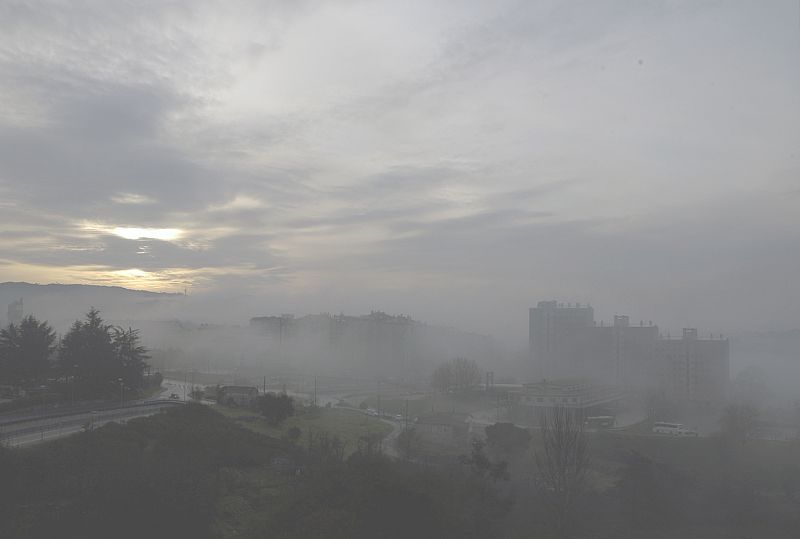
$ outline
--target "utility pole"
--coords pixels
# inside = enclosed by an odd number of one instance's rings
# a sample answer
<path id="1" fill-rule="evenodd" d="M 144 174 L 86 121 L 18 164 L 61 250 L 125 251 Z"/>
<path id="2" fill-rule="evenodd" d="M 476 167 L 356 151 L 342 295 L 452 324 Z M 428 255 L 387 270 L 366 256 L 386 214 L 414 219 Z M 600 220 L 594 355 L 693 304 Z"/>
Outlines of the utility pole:
<path id="1" fill-rule="evenodd" d="M 317 378 L 318 377 L 314 376 L 314 407 L 318 406 L 317 405 Z"/>

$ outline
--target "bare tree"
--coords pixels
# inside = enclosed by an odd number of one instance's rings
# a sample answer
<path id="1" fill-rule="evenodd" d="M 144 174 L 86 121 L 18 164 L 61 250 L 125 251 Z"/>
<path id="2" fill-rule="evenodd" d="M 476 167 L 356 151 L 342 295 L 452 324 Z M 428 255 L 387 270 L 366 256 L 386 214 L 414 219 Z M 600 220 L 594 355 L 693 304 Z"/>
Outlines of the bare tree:
<path id="1" fill-rule="evenodd" d="M 463 390 L 467 390 L 476 386 L 481 382 L 481 372 L 475 361 L 460 357 L 453 359 L 447 363 L 440 364 L 434 372 L 432 379 L 432 386 L 444 393 L 452 389 Z"/>
<path id="2" fill-rule="evenodd" d="M 452 386 L 454 377 L 451 363 L 443 363 L 437 367 L 433 374 L 432 381 L 432 385 L 434 388 L 442 393 L 446 393 Z"/>
<path id="3" fill-rule="evenodd" d="M 466 390 L 477 386 L 481 380 L 481 372 L 475 361 L 459 357 L 451 361 L 454 378 L 454 385 L 461 390 Z"/>
<path id="4" fill-rule="evenodd" d="M 586 488 L 586 478 L 589 461 L 589 450 L 582 421 L 574 412 L 565 408 L 557 407 L 542 415 L 541 428 L 543 447 L 541 454 L 537 452 L 535 456 L 538 474 L 537 486 L 545 503 L 549 506 L 552 523 L 558 539 L 568 538 L 570 520 L 577 501 Z"/>

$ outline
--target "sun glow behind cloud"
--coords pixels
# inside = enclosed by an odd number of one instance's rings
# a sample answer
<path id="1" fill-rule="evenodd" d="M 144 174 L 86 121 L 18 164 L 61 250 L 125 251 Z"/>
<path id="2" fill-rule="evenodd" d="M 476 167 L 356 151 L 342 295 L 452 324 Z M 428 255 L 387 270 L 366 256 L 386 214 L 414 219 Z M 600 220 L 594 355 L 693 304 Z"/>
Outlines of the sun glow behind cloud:
<path id="1" fill-rule="evenodd" d="M 170 241 L 178 239 L 184 234 L 180 229 L 170 228 L 161 229 L 155 228 L 116 227 L 110 231 L 114 234 L 120 237 L 131 240 L 146 239 L 153 239 L 165 241 Z"/>
<path id="2" fill-rule="evenodd" d="M 694 275 L 683 296 L 673 294 L 678 319 L 714 276 L 728 274 L 732 294 L 716 294 L 723 303 L 751 284 L 753 274 L 768 276 L 753 295 L 769 313 L 767 284 L 783 305 L 800 305 L 785 298 L 798 258 L 784 247 L 798 242 L 796 126 L 797 48 L 786 46 L 796 34 L 796 0 L 775 1 L 770 8 L 687 3 L 665 9 L 611 2 L 566 8 L 545 2 L 465 3 L 455 10 L 446 2 L 312 4 L 223 4 L 198 0 L 187 4 L 155 3 L 146 11 L 133 4 L 24 7 L 24 17 L 0 17 L 0 100 L 0 279 L 97 283 L 171 291 L 186 285 L 218 290 L 273 288 L 278 293 L 318 298 L 318 309 L 340 308 L 351 301 L 385 309 L 495 302 L 502 313 L 526 308 L 527 298 L 561 294 L 577 300 L 598 289 L 647 306 L 659 300 L 651 282 L 672 282 L 677 267 Z M 69 90 L 57 65 L 69 68 Z M 601 241 L 613 256 L 599 257 Z"/>
<path id="3" fill-rule="evenodd" d="M 177 228 L 163 228 L 110 226 L 94 222 L 84 222 L 79 225 L 82 230 L 90 232 L 97 232 L 114 235 L 129 240 L 139 240 L 146 239 L 166 241 L 172 241 L 180 239 L 184 236 L 184 230 Z"/>

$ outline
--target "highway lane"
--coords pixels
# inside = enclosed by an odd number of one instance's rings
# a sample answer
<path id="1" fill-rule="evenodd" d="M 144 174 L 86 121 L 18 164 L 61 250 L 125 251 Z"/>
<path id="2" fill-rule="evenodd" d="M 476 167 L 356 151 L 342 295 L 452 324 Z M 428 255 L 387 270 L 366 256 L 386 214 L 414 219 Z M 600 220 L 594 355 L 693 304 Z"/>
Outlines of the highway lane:
<path id="1" fill-rule="evenodd" d="M 0 425 L 0 443 L 10 447 L 17 447 L 54 439 L 76 433 L 86 429 L 96 428 L 114 421 L 122 423 L 134 418 L 152 415 L 178 404 L 170 401 L 159 401 L 152 404 L 77 413 L 60 417 L 40 418 L 8 424 Z"/>

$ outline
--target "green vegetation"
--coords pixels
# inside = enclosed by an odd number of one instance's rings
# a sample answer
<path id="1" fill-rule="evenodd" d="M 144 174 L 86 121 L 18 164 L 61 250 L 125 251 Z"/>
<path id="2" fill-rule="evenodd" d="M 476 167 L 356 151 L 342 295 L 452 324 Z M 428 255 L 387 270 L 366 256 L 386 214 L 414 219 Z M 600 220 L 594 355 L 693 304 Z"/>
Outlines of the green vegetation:
<path id="1" fill-rule="evenodd" d="M 141 345 L 138 330 L 118 328 L 104 323 L 97 309 L 91 308 L 84 321 L 75 321 L 68 332 L 62 338 L 58 352 L 58 364 L 61 374 L 75 378 L 80 395 L 94 397 L 113 394 L 121 384 L 132 390 L 141 390 L 144 385 L 144 373 L 147 367 L 147 350 Z"/>
<path id="2" fill-rule="evenodd" d="M 510 506 L 487 481 L 462 466 L 437 470 L 389 461 L 368 444 L 347 458 L 321 443 L 313 451 L 245 429 L 207 405 L 188 404 L 150 418 L 133 420 L 125 426 L 112 425 L 26 450 L 0 450 L 0 476 L 4 481 L 0 494 L 0 537 L 37 538 L 66 536 L 88 538 L 194 537 L 199 538 L 269 537 L 289 538 L 324 537 L 328 538 L 497 537 L 499 519 Z"/>
<path id="3" fill-rule="evenodd" d="M 542 430 L 529 430 L 530 437 L 507 424 L 489 430 L 490 442 L 461 449 L 462 456 L 427 457 L 414 450 L 409 456 L 426 464 L 392 462 L 381 456 L 375 440 L 392 429 L 387 423 L 356 411 L 334 408 L 302 408 L 279 425 L 272 425 L 255 410 L 189 404 L 151 418 L 132 420 L 125 427 L 114 424 L 51 443 L 20 450 L 0 450 L 0 537 L 40 538 L 64 535 L 84 537 L 269 537 L 290 538 L 313 537 L 447 537 L 554 538 L 553 511 L 546 498 L 556 489 L 540 479 L 546 467 L 537 467 L 534 454 L 544 451 Z M 678 537 L 777 539 L 795 537 L 800 521 L 800 445 L 728 438 L 672 438 L 608 432 L 587 433 L 588 461 L 585 485 L 570 503 L 568 537 L 659 539 Z"/>
<path id="4" fill-rule="evenodd" d="M 589 457 L 585 492 L 576 504 L 571 523 L 574 527 L 572 538 L 614 537 L 643 539 L 690 538 L 792 538 L 800 524 L 800 504 L 797 500 L 800 482 L 800 444 L 759 440 L 733 444 L 724 436 L 708 438 L 647 436 L 607 431 L 587 434 Z M 525 457 L 509 460 L 510 481 L 518 486 L 516 503 L 506 521 L 505 537 L 549 537 L 548 514 L 538 504 L 518 502 L 523 499 L 540 500 L 541 494 L 514 479 L 528 477 L 536 473 L 534 454 L 543 449 L 541 432 L 533 429 L 530 447 Z"/>
<path id="5" fill-rule="evenodd" d="M 244 409 L 218 406 L 219 411 L 248 429 L 280 440 L 292 438 L 288 433 L 294 428 L 301 430 L 297 441 L 302 446 L 310 437 L 320 436 L 337 437 L 344 445 L 344 455 L 351 455 L 368 439 L 381 439 L 392 431 L 392 426 L 386 422 L 351 409 L 337 408 L 318 408 L 310 407 L 298 408 L 295 415 L 287 418 L 284 422 L 278 425 L 272 425 L 264 418 Z"/>
<path id="6" fill-rule="evenodd" d="M 50 366 L 50 359 L 56 349 L 56 334 L 46 321 L 42 323 L 32 316 L 26 316 L 19 325 L 11 324 L 0 330 L 0 379 L 18 385 L 35 385 L 44 381 Z"/>
<path id="7" fill-rule="evenodd" d="M 105 324 L 98 310 L 91 308 L 83 321 L 77 320 L 55 346 L 57 335 L 46 321 L 42 323 L 32 316 L 25 317 L 19 325 L 11 324 L 0 330 L 0 380 L 10 383 L 15 393 L 24 394 L 17 389 L 24 388 L 40 406 L 45 403 L 76 398 L 103 398 L 114 397 L 124 391 L 129 395 L 142 395 L 162 380 L 144 376 L 147 369 L 148 350 L 141 345 L 138 330 L 130 328 L 126 329 Z M 8 404 L 7 409 L 28 405 L 26 401 Z M 46 393 L 61 393 L 57 397 Z"/>
<path id="8" fill-rule="evenodd" d="M 295 412 L 294 402 L 292 398 L 285 394 L 280 394 L 268 393 L 257 398 L 256 407 L 271 426 L 278 426 L 287 418 L 293 416 Z"/>
<path id="9" fill-rule="evenodd" d="M 225 470 L 229 468 L 247 468 L 268 463 L 270 456 L 286 450 L 280 442 L 244 431 L 204 406 L 190 405 L 146 419 L 131 420 L 125 427 L 115 424 L 51 443 L 22 450 L 4 450 L 0 456 L 0 473 L 4 488 L 0 490 L 0 537 L 57 537 L 67 535 L 75 537 L 140 537 L 147 536 L 204 537 L 214 518 L 218 493 L 226 477 Z"/>
<path id="10" fill-rule="evenodd" d="M 480 397 L 462 398 L 437 395 L 436 397 L 429 396 L 412 398 L 380 397 L 380 411 L 394 415 L 398 414 L 405 415 L 407 404 L 408 414 L 411 419 L 435 411 L 449 411 L 469 413 L 482 409 L 493 404 Z M 370 395 L 364 399 L 368 408 L 378 409 L 378 398 L 374 395 Z"/>

